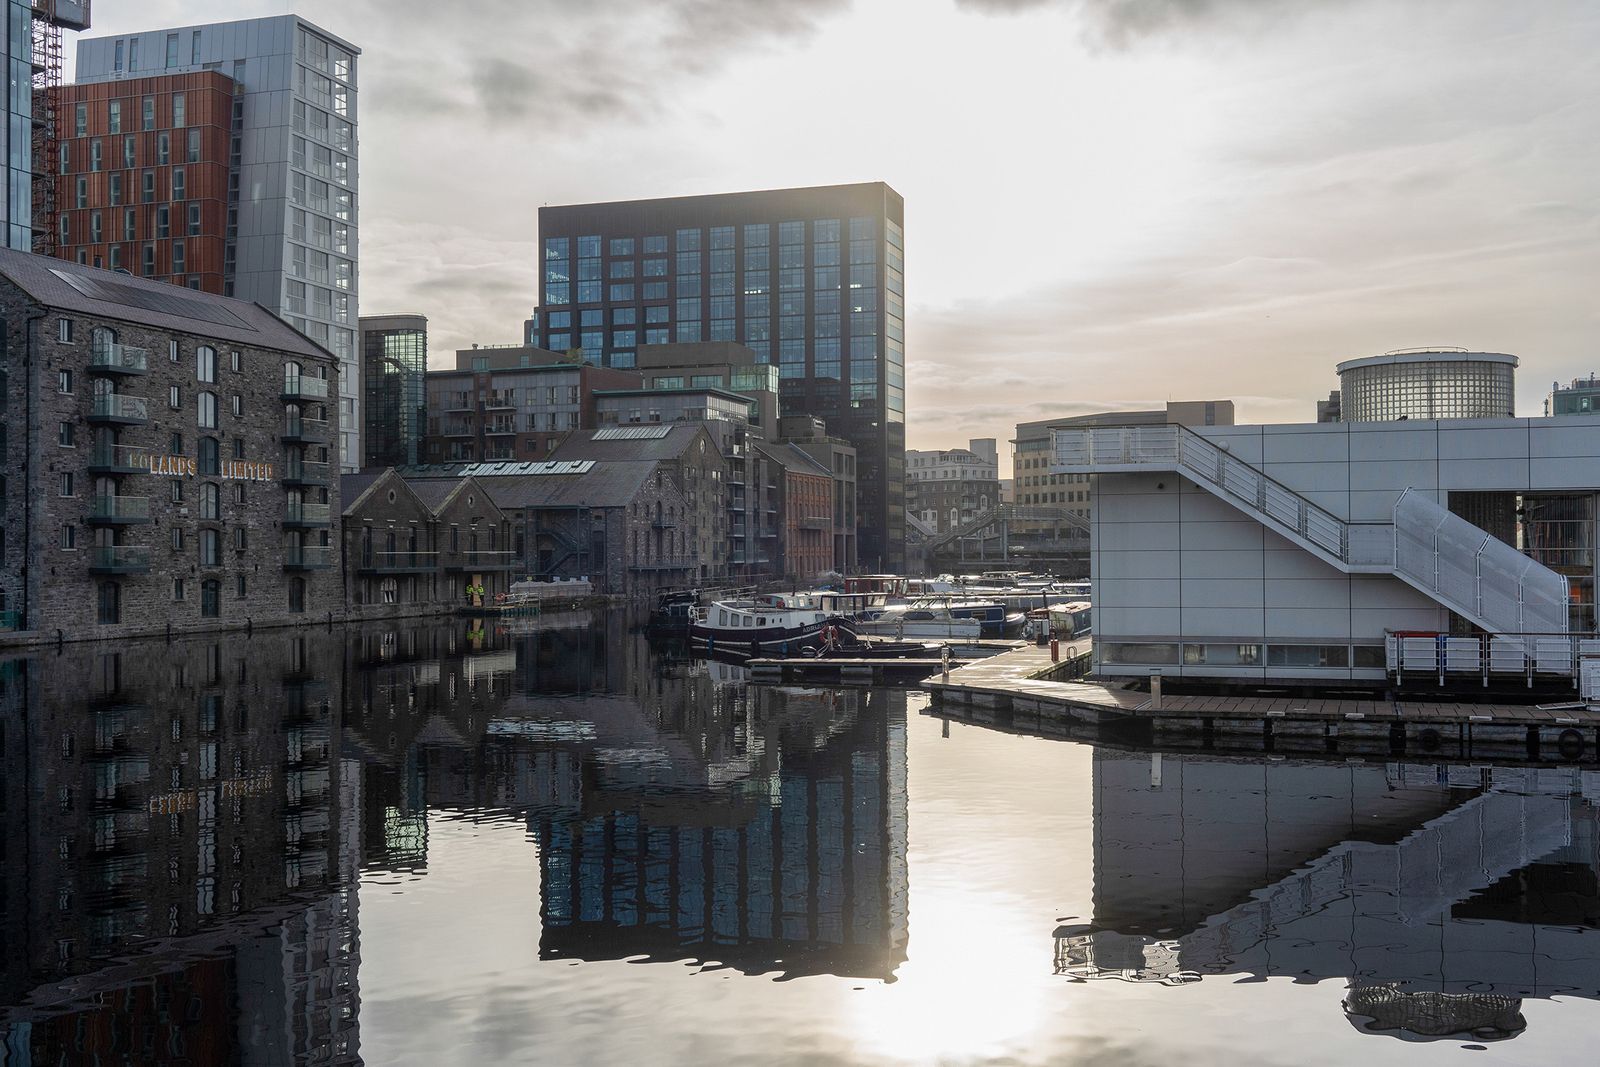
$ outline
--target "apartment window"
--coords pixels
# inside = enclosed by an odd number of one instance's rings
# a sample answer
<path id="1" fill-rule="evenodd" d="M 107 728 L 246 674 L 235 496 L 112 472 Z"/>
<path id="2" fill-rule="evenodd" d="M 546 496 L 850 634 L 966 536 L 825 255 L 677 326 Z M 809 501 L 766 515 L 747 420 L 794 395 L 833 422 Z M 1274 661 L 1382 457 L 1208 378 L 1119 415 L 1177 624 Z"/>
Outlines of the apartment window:
<path id="1" fill-rule="evenodd" d="M 199 531 L 200 544 L 199 555 L 200 565 L 211 567 L 220 566 L 221 560 L 221 540 L 220 531 L 208 528 Z"/>
<path id="2" fill-rule="evenodd" d="M 163 204 L 156 207 L 156 231 L 155 236 L 159 239 L 169 238 L 171 236 L 170 229 L 170 206 Z"/>
<path id="3" fill-rule="evenodd" d="M 97 616 L 99 624 L 117 624 L 120 619 L 120 586 L 114 582 L 101 582 L 97 591 Z"/>
<path id="4" fill-rule="evenodd" d="M 179 342 L 175 339 L 169 339 L 169 361 L 175 363 L 180 362 L 180 353 Z"/>
<path id="5" fill-rule="evenodd" d="M 174 167 L 171 174 L 171 194 L 173 200 L 183 200 L 187 198 L 186 177 L 185 169 L 181 167 Z M 198 204 L 191 204 L 191 217 L 198 220 Z M 190 232 L 198 232 L 196 229 Z"/>
<path id="6" fill-rule="evenodd" d="M 150 277 L 155 275 L 155 245 L 148 243 L 143 246 L 142 255 L 142 272 L 143 276 Z"/>
<path id="7" fill-rule="evenodd" d="M 155 200 L 155 172 L 152 170 L 146 170 L 142 172 L 142 201 L 146 203 L 153 203 Z"/>
<path id="8" fill-rule="evenodd" d="M 170 133 L 166 131 L 158 132 L 157 143 L 157 163 L 164 166 L 171 163 L 171 142 Z"/>
<path id="9" fill-rule="evenodd" d="M 59 484 L 59 495 L 63 497 L 70 497 L 75 496 L 74 473 L 70 471 L 60 473 Z"/>
<path id="10" fill-rule="evenodd" d="M 182 578 L 174 578 L 172 581 L 172 600 L 176 602 L 185 600 L 185 580 Z M 182 533 L 178 530 L 173 530 L 175 534 Z"/>
<path id="11" fill-rule="evenodd" d="M 201 60 L 201 30 L 193 30 L 191 36 L 191 64 L 196 65 L 200 64 Z"/>
<path id="12" fill-rule="evenodd" d="M 188 219 L 187 224 L 187 234 L 192 235 L 200 235 L 202 219 L 201 214 L 201 204 L 197 202 L 190 202 L 187 208 Z"/>
<path id="13" fill-rule="evenodd" d="M 165 67 L 171 68 L 178 64 L 178 49 L 179 35 L 175 33 L 168 33 L 166 37 Z"/>
<path id="14" fill-rule="evenodd" d="M 218 475 L 220 471 L 220 455 L 218 441 L 213 437 L 201 437 L 199 444 L 199 451 L 197 463 L 199 475 Z"/>
<path id="15" fill-rule="evenodd" d="M 73 372 L 69 369 L 61 369 L 58 375 L 58 388 L 60 393 L 67 394 L 72 394 L 74 390 L 73 387 Z"/>
<path id="16" fill-rule="evenodd" d="M 63 550 L 70 551 L 76 550 L 77 545 L 76 528 L 73 524 L 67 524 L 62 527 L 61 531 L 60 546 Z"/>
<path id="17" fill-rule="evenodd" d="M 204 483 L 201 488 L 200 507 L 200 519 L 205 520 L 216 520 L 220 518 L 220 491 L 217 483 Z"/>
<path id="18" fill-rule="evenodd" d="M 90 215 L 90 228 L 91 242 L 98 243 L 102 240 L 102 212 L 98 210 L 93 210 Z"/>
<path id="19" fill-rule="evenodd" d="M 142 98 L 141 105 L 141 128 L 146 131 L 155 130 L 155 97 L 147 96 Z"/>
<path id="20" fill-rule="evenodd" d="M 102 169 L 102 140 L 99 138 L 93 138 L 90 142 L 90 171 L 97 172 Z"/>
<path id="21" fill-rule="evenodd" d="M 183 482 L 179 480 L 171 480 L 169 488 L 169 498 L 172 503 L 180 504 L 184 501 Z M 174 528 L 175 548 L 182 548 L 182 533 L 181 528 Z"/>
<path id="22" fill-rule="evenodd" d="M 212 346 L 198 346 L 197 351 L 196 377 L 200 382 L 215 383 L 217 374 L 216 351 Z"/>
<path id="23" fill-rule="evenodd" d="M 217 397 L 215 393 L 207 391 L 203 391 L 198 394 L 197 412 L 198 426 L 202 429 L 215 429 L 217 425 Z"/>
<path id="24" fill-rule="evenodd" d="M 136 238 L 137 214 L 135 208 L 124 208 L 123 225 L 123 240 L 132 241 Z"/>
<path id="25" fill-rule="evenodd" d="M 175 93 L 172 98 L 172 124 L 174 128 L 183 128 L 186 124 L 186 98 L 184 93 Z"/>
<path id="26" fill-rule="evenodd" d="M 58 318 L 58 340 L 70 343 L 73 339 L 73 320 L 65 318 Z"/>
<path id="27" fill-rule="evenodd" d="M 108 106 L 108 132 L 119 135 L 122 131 L 122 102 L 118 100 L 111 100 Z"/>
<path id="28" fill-rule="evenodd" d="M 233 349 L 230 353 L 230 369 L 234 372 L 239 372 L 242 368 L 242 357 L 240 351 Z"/>
<path id="29" fill-rule="evenodd" d="M 187 132 L 187 143 L 186 158 L 189 163 L 200 162 L 201 142 L 201 130 L 197 128 L 189 128 Z"/>
<path id="30" fill-rule="evenodd" d="M 172 243 L 171 254 L 172 261 L 171 268 L 173 273 L 183 273 L 186 269 L 186 254 L 185 245 L 182 240 L 177 240 Z"/>
<path id="31" fill-rule="evenodd" d="M 67 421 L 61 421 L 58 425 L 58 444 L 64 447 L 75 447 L 75 424 Z"/>
<path id="32" fill-rule="evenodd" d="M 75 136 L 80 137 L 87 135 L 87 102 L 77 102 L 75 106 L 74 129 Z"/>
<path id="33" fill-rule="evenodd" d="M 169 407 L 174 410 L 180 409 L 181 405 L 181 387 L 175 384 L 169 386 Z"/>
<path id="34" fill-rule="evenodd" d="M 125 44 L 123 40 L 119 39 L 114 42 L 114 53 L 113 70 L 119 72 L 124 69 L 124 54 Z"/>
<path id="35" fill-rule="evenodd" d="M 248 546 L 247 529 L 243 526 L 235 527 L 234 542 L 234 547 L 236 551 L 245 551 Z"/>
<path id="36" fill-rule="evenodd" d="M 247 594 L 246 589 L 246 577 L 243 573 L 236 575 L 236 597 L 241 598 L 245 598 Z"/>
<path id="37" fill-rule="evenodd" d="M 242 396 L 238 394 L 231 394 L 230 401 L 231 414 L 235 417 L 242 417 L 243 413 L 243 405 Z"/>
<path id="38" fill-rule="evenodd" d="M 122 175 L 114 173 L 109 176 L 109 206 L 121 206 L 123 192 Z"/>

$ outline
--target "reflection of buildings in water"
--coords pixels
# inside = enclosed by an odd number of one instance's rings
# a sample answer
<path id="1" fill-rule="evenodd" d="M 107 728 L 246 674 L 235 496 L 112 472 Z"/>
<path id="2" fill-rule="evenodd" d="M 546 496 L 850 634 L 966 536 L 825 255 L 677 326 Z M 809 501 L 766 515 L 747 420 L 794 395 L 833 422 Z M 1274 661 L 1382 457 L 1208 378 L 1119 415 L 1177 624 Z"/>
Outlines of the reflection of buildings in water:
<path id="1" fill-rule="evenodd" d="M 1179 983 L 1212 973 L 1347 979 L 1346 1010 L 1362 1029 L 1426 1036 L 1470 1034 L 1482 1039 L 1511 1036 L 1522 1029 L 1521 998 L 1566 995 L 1600 997 L 1600 978 L 1591 965 L 1599 925 L 1600 776 L 1574 770 L 1306 764 L 1124 754 L 1095 750 L 1094 922 L 1056 931 L 1056 971 L 1071 976 Z"/>
<path id="2" fill-rule="evenodd" d="M 149 1062 L 186 1055 L 190 1062 L 352 1062 L 357 1059 L 354 889 L 330 894 L 326 888 L 354 870 L 353 844 L 340 817 L 359 799 L 360 782 L 338 764 L 338 704 L 324 681 L 338 662 L 328 643 L 300 631 L 203 641 L 82 646 L 0 665 L 4 710 L 0 748 L 5 823 L 0 1004 L 0 1027 L 8 1054 L 41 1063 L 100 1058 Z M 252 1049 L 284 1049 L 285 1057 L 252 1058 Z M 257 1020 L 247 1033 L 236 1021 L 242 1012 Z"/>
<path id="3" fill-rule="evenodd" d="M 545 793 L 560 802 L 535 809 L 531 822 L 540 848 L 543 956 L 606 959 L 637 955 L 718 960 L 751 972 L 820 973 L 889 978 L 906 954 L 906 825 L 904 693 L 886 691 L 788 692 L 754 689 L 743 702 L 752 710 L 739 726 L 760 736 L 760 758 L 745 777 L 715 779 L 703 766 L 692 777 L 683 773 L 691 764 L 661 766 L 606 759 L 600 749 L 581 754 Z"/>

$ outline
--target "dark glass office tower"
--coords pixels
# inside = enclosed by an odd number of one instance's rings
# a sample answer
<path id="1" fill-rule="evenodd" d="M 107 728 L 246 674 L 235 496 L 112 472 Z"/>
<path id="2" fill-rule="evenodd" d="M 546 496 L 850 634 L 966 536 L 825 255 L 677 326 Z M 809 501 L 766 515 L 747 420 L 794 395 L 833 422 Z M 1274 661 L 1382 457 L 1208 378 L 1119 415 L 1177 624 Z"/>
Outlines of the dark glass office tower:
<path id="1" fill-rule="evenodd" d="M 359 321 L 363 367 L 363 467 L 415 464 L 421 461 L 421 442 L 426 426 L 427 319 L 419 315 L 361 317 Z"/>
<path id="2" fill-rule="evenodd" d="M 589 362 L 632 369 L 641 345 L 675 342 L 739 341 L 779 368 L 782 413 L 814 415 L 858 450 L 858 561 L 866 569 L 901 570 L 904 566 L 904 281 L 903 198 L 883 182 L 849 185 L 540 208 L 539 221 L 543 262 L 541 302 L 531 331 L 537 345 L 552 350 L 582 349 Z"/>

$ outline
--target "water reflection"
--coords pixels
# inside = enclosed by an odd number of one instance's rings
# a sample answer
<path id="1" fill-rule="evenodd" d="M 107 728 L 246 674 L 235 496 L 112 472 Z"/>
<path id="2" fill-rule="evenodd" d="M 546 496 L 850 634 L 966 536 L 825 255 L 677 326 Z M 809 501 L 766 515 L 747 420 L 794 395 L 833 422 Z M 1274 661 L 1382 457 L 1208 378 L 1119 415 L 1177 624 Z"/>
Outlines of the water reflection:
<path id="1" fill-rule="evenodd" d="M 656 647 L 622 614 L 546 616 L 507 629 L 461 621 L 42 652 L 0 663 L 0 1063 L 355 1063 L 440 1045 L 437 1032 L 506 997 L 486 1062 L 538 1052 L 515 1041 L 629 1006 L 631 1038 L 605 1047 L 635 1057 L 657 1029 L 718 1027 L 702 1010 L 708 981 L 730 981 L 757 1057 L 802 1024 L 818 1057 L 938 1058 L 965 1035 L 972 1054 L 1057 1062 L 1084 1030 L 1054 1005 L 1083 1007 L 1090 1034 L 1119 1032 L 1109 992 L 1140 1008 L 1249 1003 L 1250 987 L 1213 982 L 1218 975 L 1342 984 L 1343 998 L 1303 1000 L 1344 1033 L 1505 1038 L 1525 1031 L 1534 998 L 1600 998 L 1594 948 L 1600 916 L 1600 774 L 1571 768 L 1318 762 L 1155 754 L 958 729 L 914 716 L 902 690 L 760 688 L 735 666 L 690 661 Z M 455 982 L 432 973 L 420 927 L 442 929 L 430 951 L 474 933 L 481 958 L 448 960 Z M 1039 1042 L 1040 1048 L 1002 1046 L 970 1018 L 981 1014 Z M 1066 900 L 1054 886 L 1092 871 L 1092 887 Z M 482 935 L 520 915 L 525 937 Z M 1137 984 L 1063 984 L 1112 977 Z"/>
<path id="2" fill-rule="evenodd" d="M 1600 973 L 1594 966 L 1600 910 L 1595 874 L 1600 870 L 1600 774 L 1571 768 L 1296 763 L 1095 751 L 1092 920 L 1064 925 L 1055 931 L 1055 971 L 1073 978 L 1185 984 L 1212 974 L 1347 980 L 1344 1006 L 1353 1025 L 1372 1031 L 1419 1037 L 1462 1035 L 1483 1039 L 1509 1038 L 1524 1029 L 1523 998 L 1600 997 Z"/>

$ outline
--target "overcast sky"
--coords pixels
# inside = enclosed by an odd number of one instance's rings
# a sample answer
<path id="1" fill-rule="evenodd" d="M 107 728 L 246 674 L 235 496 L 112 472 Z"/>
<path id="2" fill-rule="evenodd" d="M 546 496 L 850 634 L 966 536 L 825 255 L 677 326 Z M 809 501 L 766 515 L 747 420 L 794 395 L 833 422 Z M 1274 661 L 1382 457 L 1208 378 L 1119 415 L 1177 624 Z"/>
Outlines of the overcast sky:
<path id="1" fill-rule="evenodd" d="M 908 435 L 911 447 L 949 447 L 976 436 L 1011 437 L 1016 421 L 1182 399 L 1235 398 L 1240 422 L 1306 421 L 1335 382 L 1334 362 L 1412 345 L 1453 344 L 1520 355 L 1519 414 L 1538 414 L 1550 381 L 1600 370 L 1600 5 L 1590 0 L 619 0 L 229 0 L 229 18 L 295 11 L 360 46 L 361 312 L 427 314 L 435 366 L 472 342 L 512 343 L 535 304 L 538 206 L 880 179 L 906 196 Z M 219 19 L 219 4 L 197 0 L 99 0 L 91 36 Z"/>

